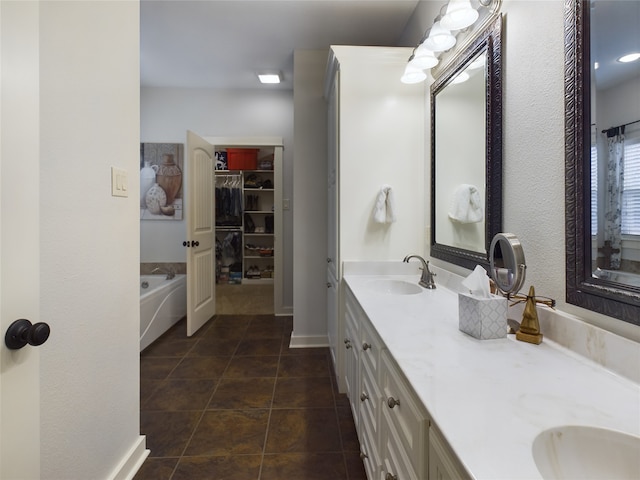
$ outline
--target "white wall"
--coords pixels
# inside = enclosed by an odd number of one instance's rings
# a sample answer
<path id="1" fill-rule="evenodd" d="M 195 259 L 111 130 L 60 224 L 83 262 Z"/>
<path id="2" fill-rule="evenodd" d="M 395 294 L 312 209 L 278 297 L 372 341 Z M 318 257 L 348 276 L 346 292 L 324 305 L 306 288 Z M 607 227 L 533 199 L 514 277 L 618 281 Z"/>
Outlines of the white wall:
<path id="1" fill-rule="evenodd" d="M 238 90 L 228 91 L 212 89 L 141 88 L 141 142 L 159 142 L 186 143 L 186 131 L 190 130 L 202 136 L 217 137 L 276 136 L 284 138 L 283 181 L 283 199 L 293 199 L 293 97 L 291 91 L 277 90 L 267 88 L 260 90 Z M 186 253 L 182 243 L 185 239 L 186 221 L 140 221 L 141 262 L 186 262 Z M 293 306 L 293 213 L 295 202 L 291 202 L 291 210 L 283 211 L 284 245 L 284 267 L 283 306 L 288 307 Z"/>
<path id="2" fill-rule="evenodd" d="M 40 1 L 40 172 L 40 217 L 41 319 L 50 324 L 52 331 L 49 341 L 40 348 L 41 368 L 41 478 L 77 479 L 110 478 L 119 465 L 142 440 L 139 434 L 139 251 L 136 243 L 139 233 L 137 176 L 139 161 L 139 5 L 137 1 L 103 2 L 68 2 Z M 129 198 L 111 197 L 111 165 L 126 169 L 130 179 Z"/>
<path id="3" fill-rule="evenodd" d="M 406 59 L 411 55 L 411 48 L 349 47 L 332 47 L 340 64 L 339 140 L 340 148 L 339 168 L 340 234 L 340 261 L 377 260 L 402 260 L 407 254 L 420 253 L 423 240 L 426 198 L 423 194 L 425 161 L 424 140 L 427 131 L 424 122 L 424 85 L 403 85 L 399 80 L 404 70 Z M 380 225 L 374 222 L 372 213 L 380 187 L 385 184 L 392 186 L 396 209 L 396 223 Z"/>

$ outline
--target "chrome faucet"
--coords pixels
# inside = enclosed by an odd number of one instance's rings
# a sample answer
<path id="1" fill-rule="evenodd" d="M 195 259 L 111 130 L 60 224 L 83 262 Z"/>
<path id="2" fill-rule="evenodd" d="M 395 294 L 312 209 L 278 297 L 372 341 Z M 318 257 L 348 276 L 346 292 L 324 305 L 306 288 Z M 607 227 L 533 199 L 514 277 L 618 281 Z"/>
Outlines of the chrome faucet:
<path id="1" fill-rule="evenodd" d="M 417 255 L 407 255 L 403 260 L 403 262 L 408 263 L 411 258 L 416 258 L 420 260 L 422 264 L 421 268 L 422 272 L 421 277 L 419 281 L 419 285 L 427 289 L 436 289 L 434 278 L 437 275 L 429 270 L 429 262 L 424 260 L 421 256 Z"/>
<path id="2" fill-rule="evenodd" d="M 158 272 L 165 273 L 167 274 L 166 279 L 173 279 L 175 276 L 175 272 L 172 268 L 166 269 L 159 267 L 158 267 L 154 269 L 151 272 L 152 275 Z"/>

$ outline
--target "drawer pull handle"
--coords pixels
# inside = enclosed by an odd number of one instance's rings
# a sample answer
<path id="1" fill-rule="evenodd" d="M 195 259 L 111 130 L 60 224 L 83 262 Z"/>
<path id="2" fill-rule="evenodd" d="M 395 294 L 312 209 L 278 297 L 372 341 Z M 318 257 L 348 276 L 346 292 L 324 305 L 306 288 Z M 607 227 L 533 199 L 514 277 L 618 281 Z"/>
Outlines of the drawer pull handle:
<path id="1" fill-rule="evenodd" d="M 360 396 L 360 400 L 363 402 L 368 399 L 371 398 L 364 392 L 362 392 Z"/>
<path id="2" fill-rule="evenodd" d="M 371 344 L 366 343 L 365 341 L 363 344 L 363 350 L 365 351 L 372 348 Z"/>
<path id="3" fill-rule="evenodd" d="M 347 349 L 351 349 L 352 347 L 351 343 L 352 342 L 349 341 L 345 342 L 345 348 Z"/>
<path id="4" fill-rule="evenodd" d="M 387 400 L 387 404 L 389 408 L 393 409 L 395 406 L 399 406 L 400 405 L 400 401 L 397 399 L 392 398 L 394 397 L 389 397 Z"/>
<path id="5" fill-rule="evenodd" d="M 367 458 L 369 458 L 367 454 L 363 452 L 360 452 L 360 459 L 363 460 Z"/>
<path id="6" fill-rule="evenodd" d="M 397 480 L 397 476 L 390 473 L 387 473 L 385 477 L 385 480 Z"/>

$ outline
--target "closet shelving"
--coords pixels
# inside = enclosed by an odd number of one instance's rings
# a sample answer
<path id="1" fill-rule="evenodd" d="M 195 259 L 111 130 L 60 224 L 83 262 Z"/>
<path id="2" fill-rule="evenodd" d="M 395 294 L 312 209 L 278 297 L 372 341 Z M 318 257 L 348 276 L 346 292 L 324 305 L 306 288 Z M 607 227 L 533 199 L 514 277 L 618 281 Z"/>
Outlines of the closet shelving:
<path id="1" fill-rule="evenodd" d="M 226 224 L 228 209 L 216 206 L 216 238 L 224 247 L 220 248 L 218 283 L 274 283 L 275 237 L 274 233 L 275 203 L 275 183 L 273 163 L 274 147 L 261 147 L 257 153 L 256 169 L 230 170 L 215 170 L 216 188 L 238 189 L 235 194 L 224 192 L 230 195 L 240 195 L 241 207 L 237 223 Z M 238 252 L 228 244 L 229 235 L 239 235 L 241 239 L 241 248 Z M 215 201 L 219 200 L 218 190 Z M 239 279 L 238 270 L 242 273 Z M 227 238 L 227 244 L 222 243 Z M 237 216 L 231 215 L 232 220 Z"/>

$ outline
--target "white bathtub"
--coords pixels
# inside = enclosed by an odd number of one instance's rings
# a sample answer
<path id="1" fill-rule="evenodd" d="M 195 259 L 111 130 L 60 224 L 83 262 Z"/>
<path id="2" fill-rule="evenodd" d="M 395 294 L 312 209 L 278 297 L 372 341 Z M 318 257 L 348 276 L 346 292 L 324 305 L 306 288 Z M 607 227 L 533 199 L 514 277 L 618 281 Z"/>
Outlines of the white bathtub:
<path id="1" fill-rule="evenodd" d="M 186 315 L 186 275 L 177 275 L 172 279 L 168 280 L 165 275 L 141 275 L 140 283 L 140 352 Z M 148 284 L 147 288 L 142 288 L 143 282 Z"/>

